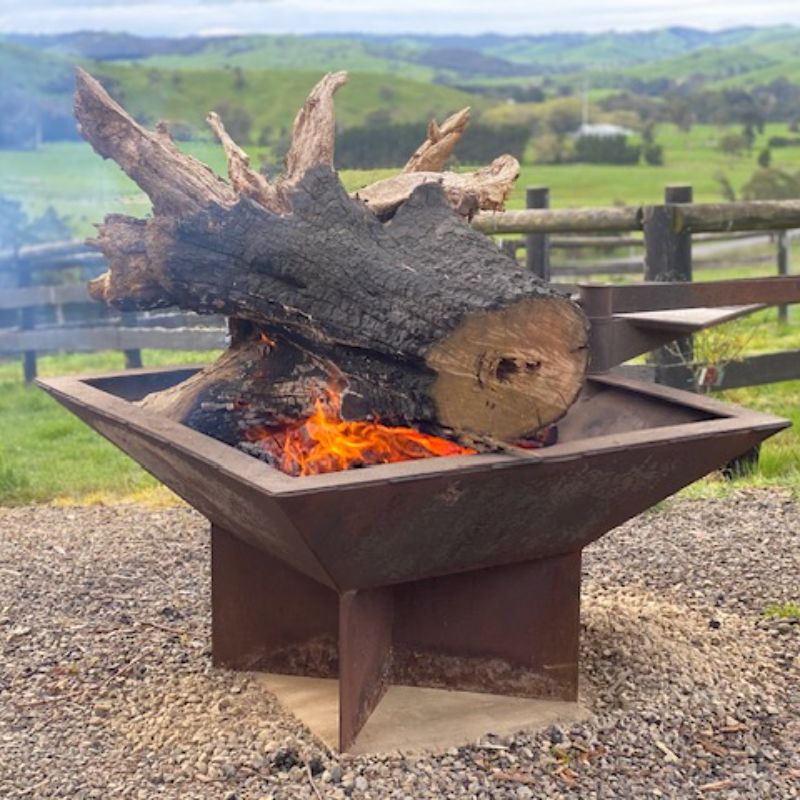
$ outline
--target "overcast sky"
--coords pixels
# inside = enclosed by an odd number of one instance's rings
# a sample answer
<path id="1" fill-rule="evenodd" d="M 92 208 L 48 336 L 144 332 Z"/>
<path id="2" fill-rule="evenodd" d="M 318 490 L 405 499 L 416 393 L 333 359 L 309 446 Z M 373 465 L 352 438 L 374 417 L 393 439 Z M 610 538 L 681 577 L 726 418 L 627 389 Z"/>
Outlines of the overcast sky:
<path id="1" fill-rule="evenodd" d="M 769 25 L 796 21 L 800 0 L 599 0 L 563 0 L 553 3 L 514 0 L 492 3 L 485 0 L 329 0 L 123 0 L 0 0 L 0 31 L 48 33 L 85 29 L 124 31 L 145 35 L 177 35 L 252 32 L 283 33 L 345 32 L 352 31 L 387 33 L 411 32 L 424 33 L 542 33 L 561 31 L 635 30 L 679 25 L 715 29 L 746 25 Z"/>

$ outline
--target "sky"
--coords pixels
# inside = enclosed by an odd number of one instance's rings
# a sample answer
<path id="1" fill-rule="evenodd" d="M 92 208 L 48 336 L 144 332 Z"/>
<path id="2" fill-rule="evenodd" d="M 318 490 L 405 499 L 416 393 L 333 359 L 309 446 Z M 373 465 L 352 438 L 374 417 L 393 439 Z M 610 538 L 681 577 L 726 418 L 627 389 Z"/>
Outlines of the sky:
<path id="1" fill-rule="evenodd" d="M 708 29 L 718 29 L 746 25 L 770 25 L 797 21 L 799 0 L 600 0 L 561 0 L 556 3 L 544 3 L 533 0 L 507 0 L 499 4 L 477 0 L 273 0 L 0 0 L 0 32 L 53 33 L 87 29 L 131 32 L 136 34 L 179 36 L 253 32 L 302 34 L 324 32 L 471 34 L 490 32 L 531 34 L 564 31 L 638 30 L 680 25 Z"/>

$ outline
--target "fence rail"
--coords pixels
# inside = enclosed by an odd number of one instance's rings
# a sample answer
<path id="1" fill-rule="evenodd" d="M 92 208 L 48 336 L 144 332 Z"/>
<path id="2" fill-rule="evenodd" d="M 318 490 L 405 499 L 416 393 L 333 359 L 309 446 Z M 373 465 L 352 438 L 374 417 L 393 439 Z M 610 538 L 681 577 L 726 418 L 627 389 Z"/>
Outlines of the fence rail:
<path id="1" fill-rule="evenodd" d="M 658 209 L 668 209 L 676 234 L 684 231 L 699 232 L 770 231 L 800 228 L 800 201 L 762 201 L 713 204 L 701 204 L 666 201 L 664 205 L 587 208 L 565 208 L 561 209 L 533 208 L 522 210 L 479 213 L 472 221 L 473 227 L 487 234 L 524 233 L 611 233 L 645 230 Z M 667 192 L 673 189 L 685 187 L 668 187 Z"/>
<path id="2" fill-rule="evenodd" d="M 524 234 L 520 239 L 506 239 L 500 244 L 513 255 L 524 249 L 526 267 L 545 279 L 562 276 L 577 278 L 599 275 L 640 275 L 647 281 L 691 281 L 694 268 L 722 269 L 736 264 L 775 261 L 778 275 L 789 275 L 790 229 L 800 228 L 800 201 L 770 201 L 746 203 L 694 204 L 690 187 L 667 187 L 664 204 L 627 207 L 549 209 L 549 189 L 534 186 L 525 193 L 529 209 L 478 214 L 471 224 L 486 234 Z M 78 240 L 0 251 L 0 284 L 14 284 L 0 291 L 0 315 L 17 315 L 17 327 L 0 328 L 0 354 L 22 353 L 26 381 L 36 377 L 36 354 L 61 350 L 86 351 L 116 349 L 125 352 L 127 366 L 141 365 L 141 349 L 208 350 L 225 346 L 224 319 L 177 313 L 111 315 L 90 301 L 83 282 L 105 269 L 104 257 Z M 800 378 L 800 351 L 754 356 L 727 366 L 720 389 Z M 727 256 L 718 252 L 705 259 L 691 256 L 693 243 L 709 247 L 715 242 L 728 241 L 746 247 L 748 240 L 764 242 L 766 233 L 776 233 L 776 256 Z M 657 353 L 653 364 L 641 369 L 662 381 L 685 386 L 685 363 L 692 355 L 688 340 L 676 355 L 675 348 Z M 560 250 L 571 253 L 588 248 L 594 251 L 634 248 L 643 252 L 627 257 L 593 259 L 588 263 L 550 264 L 551 251 Z M 34 276 L 68 270 L 79 283 L 36 286 Z M 93 311 L 80 321 L 71 320 L 83 307 Z M 780 318 L 786 321 L 786 309 L 781 307 Z"/>

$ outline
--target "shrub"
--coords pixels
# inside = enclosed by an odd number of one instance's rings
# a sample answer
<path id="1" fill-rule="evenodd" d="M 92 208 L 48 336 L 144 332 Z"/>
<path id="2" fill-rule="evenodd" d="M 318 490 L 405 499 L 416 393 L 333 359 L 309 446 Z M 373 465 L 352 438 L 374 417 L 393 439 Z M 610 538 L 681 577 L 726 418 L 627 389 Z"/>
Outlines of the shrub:
<path id="1" fill-rule="evenodd" d="M 638 145 L 629 144 L 626 136 L 620 134 L 611 136 L 580 136 L 575 141 L 575 156 L 577 161 L 587 163 L 624 164 L 638 164 L 642 148 Z"/>
<path id="2" fill-rule="evenodd" d="M 739 155 L 746 146 L 746 142 L 743 136 L 737 133 L 728 133 L 721 137 L 718 143 L 718 148 L 724 153 L 728 155 L 735 156 Z"/>
<path id="3" fill-rule="evenodd" d="M 532 146 L 534 153 L 534 159 L 537 163 L 546 164 L 556 164 L 567 163 L 574 160 L 574 148 L 570 139 L 550 133 L 547 133 L 535 138 L 532 142 Z"/>
<path id="4" fill-rule="evenodd" d="M 252 117 L 246 110 L 227 101 L 224 101 L 216 106 L 214 110 L 222 120 L 225 127 L 230 136 L 239 144 L 246 144 L 250 142 L 250 134 L 252 123 Z"/>
<path id="5" fill-rule="evenodd" d="M 336 166 L 341 169 L 370 169 L 403 166 L 424 138 L 424 126 L 417 123 L 404 124 L 398 123 L 355 127 L 346 129 L 338 136 L 336 146 Z M 509 153 L 521 160 L 529 135 L 529 126 L 521 125 L 488 126 L 477 122 L 467 128 L 462 140 L 458 143 L 455 154 L 461 164 L 481 164 L 488 163 L 502 153 Z"/>
<path id="6" fill-rule="evenodd" d="M 653 142 L 646 144 L 643 148 L 643 158 L 648 165 L 655 166 L 661 166 L 664 162 L 664 153 L 663 146 Z"/>
<path id="7" fill-rule="evenodd" d="M 768 147 L 773 148 L 777 148 L 800 147 L 800 137 L 773 136 L 768 139 Z"/>
<path id="8" fill-rule="evenodd" d="M 772 199 L 779 200 L 800 198 L 800 174 L 794 174 L 775 168 L 767 168 L 756 171 L 742 189 L 742 197 L 746 200 L 767 200 Z"/>

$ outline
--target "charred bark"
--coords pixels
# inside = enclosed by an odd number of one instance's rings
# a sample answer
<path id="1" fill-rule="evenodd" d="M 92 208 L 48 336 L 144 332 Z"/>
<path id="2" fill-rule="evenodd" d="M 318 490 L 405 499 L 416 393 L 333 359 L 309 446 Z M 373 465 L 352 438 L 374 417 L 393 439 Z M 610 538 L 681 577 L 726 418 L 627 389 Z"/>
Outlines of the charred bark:
<path id="1" fill-rule="evenodd" d="M 207 167 L 177 151 L 163 135 L 142 130 L 86 73 L 79 73 L 75 110 L 85 136 L 101 154 L 112 157 L 152 197 L 155 215 L 146 222 L 116 215 L 107 218 L 96 241 L 111 269 L 89 287 L 93 296 L 122 309 L 149 308 L 168 305 L 250 321 L 280 342 L 267 358 L 255 358 L 261 344 L 238 335 L 234 348 L 209 370 L 151 403 L 170 415 L 202 428 L 201 413 L 235 401 L 276 418 L 301 416 L 323 381 L 340 380 L 345 412 L 351 418 L 376 413 L 382 420 L 454 432 L 510 439 L 535 431 L 562 416 L 582 386 L 587 360 L 587 323 L 581 311 L 568 299 L 516 267 L 514 262 L 462 220 L 478 209 L 502 205 L 519 168 L 508 155 L 470 176 L 414 170 L 442 165 L 466 123 L 463 112 L 434 129 L 401 175 L 348 196 L 333 170 L 333 94 L 344 81 L 343 74 L 325 76 L 298 115 L 284 175 L 273 184 L 250 169 L 246 155 L 227 135 L 218 117 L 210 120 L 226 150 L 232 187 L 208 174 Z"/>

